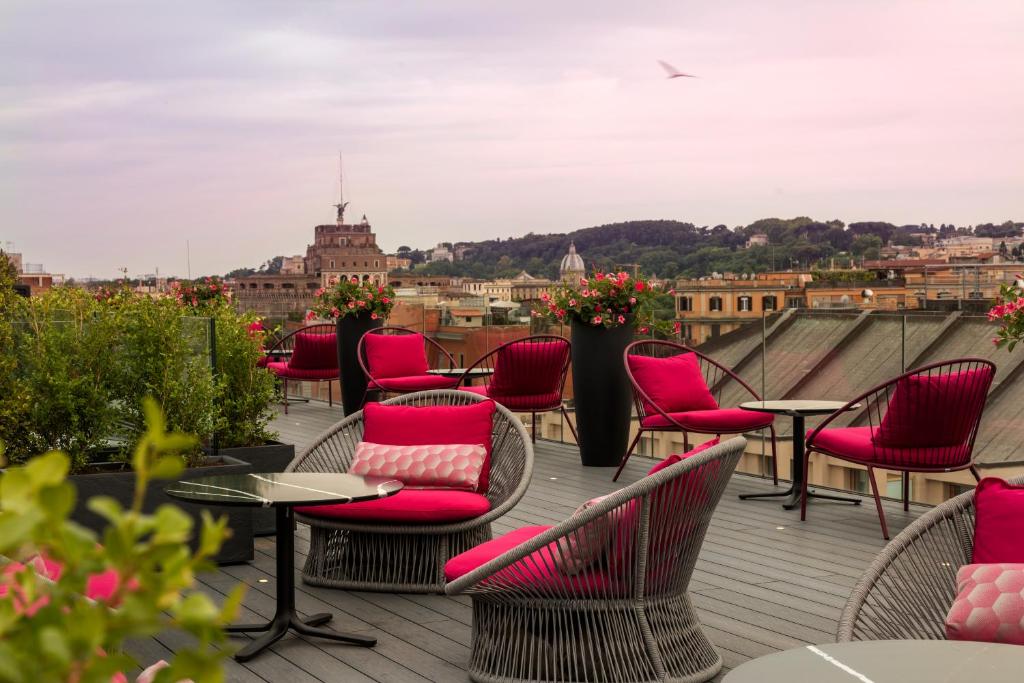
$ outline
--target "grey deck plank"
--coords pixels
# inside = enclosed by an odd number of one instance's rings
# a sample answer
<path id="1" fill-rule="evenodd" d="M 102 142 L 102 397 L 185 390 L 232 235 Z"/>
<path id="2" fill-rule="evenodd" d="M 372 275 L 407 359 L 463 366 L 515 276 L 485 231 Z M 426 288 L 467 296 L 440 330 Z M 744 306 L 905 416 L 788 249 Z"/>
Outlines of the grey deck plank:
<path id="1" fill-rule="evenodd" d="M 833 640 L 837 618 L 855 581 L 884 545 L 870 498 L 859 506 L 815 503 L 809 508 L 808 522 L 800 523 L 798 510 L 786 511 L 775 501 L 739 501 L 738 494 L 773 490 L 770 480 L 737 474 L 713 517 L 691 585 L 691 594 L 710 638 L 722 652 L 726 672 L 748 659 L 790 647 Z M 376 634 L 379 644 L 371 650 L 288 635 L 267 654 L 242 665 L 230 663 L 229 680 L 362 681 L 410 682 L 466 680 L 472 610 L 467 596 L 407 595 L 336 590 L 306 585 L 297 581 L 297 606 L 304 613 L 328 611 L 335 615 L 331 628 Z M 521 502 L 493 526 L 496 535 L 524 525 L 555 524 L 565 519 L 582 502 L 625 486 L 643 476 L 655 461 L 646 457 L 633 457 L 618 482 L 610 481 L 614 468 L 582 468 L 575 445 L 539 441 L 532 484 Z M 225 568 L 202 578 L 205 591 L 221 595 L 240 580 L 250 587 L 244 604 L 250 618 L 265 618 L 273 611 L 276 569 L 273 538 L 258 539 L 254 562 Z M 342 419 L 341 409 L 314 402 L 291 405 L 289 416 L 279 415 L 274 425 L 283 441 L 294 443 L 299 453 L 326 428 Z M 906 514 L 899 505 L 885 502 L 890 528 L 896 532 L 927 509 L 916 505 Z M 297 574 L 308 551 L 308 529 L 300 525 L 295 539 Z M 142 650 L 149 657 L 174 648 L 173 638 Z"/>

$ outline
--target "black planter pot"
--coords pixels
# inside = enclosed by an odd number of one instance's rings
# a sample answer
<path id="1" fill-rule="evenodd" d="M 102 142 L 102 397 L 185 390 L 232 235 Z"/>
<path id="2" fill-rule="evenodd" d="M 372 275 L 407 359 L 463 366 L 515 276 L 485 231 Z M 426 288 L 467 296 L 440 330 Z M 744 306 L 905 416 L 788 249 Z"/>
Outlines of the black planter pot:
<path id="1" fill-rule="evenodd" d="M 227 516 L 232 535 L 224 543 L 215 561 L 219 564 L 233 564 L 251 561 L 254 556 L 252 525 L 253 521 L 252 509 L 245 507 L 203 506 L 185 503 L 167 496 L 163 489 L 171 482 L 165 481 L 152 481 L 148 486 L 143 510 L 149 514 L 162 504 L 170 503 L 181 508 L 192 517 L 197 531 L 200 524 L 200 512 L 203 508 L 210 510 L 214 517 Z M 68 479 L 76 486 L 78 493 L 76 507 L 71 517 L 76 522 L 101 534 L 107 523 L 104 519 L 87 509 L 86 500 L 99 495 L 113 497 L 125 508 L 130 506 L 134 495 L 135 475 L 131 470 L 71 475 Z M 182 480 L 218 475 L 245 474 L 253 471 L 249 464 L 233 458 L 221 455 L 207 457 L 206 466 L 186 469 L 181 476 Z M 198 533 L 192 541 L 195 549 Z"/>
<path id="2" fill-rule="evenodd" d="M 613 328 L 589 326 L 574 320 L 571 327 L 573 386 L 581 459 L 584 466 L 606 467 L 617 466 L 626 450 L 629 433 L 632 403 L 631 389 L 623 364 L 623 352 L 633 338 L 633 327 L 629 325 Z"/>
<path id="3" fill-rule="evenodd" d="M 269 441 L 263 445 L 255 446 L 221 448 L 217 453 L 249 464 L 253 473 L 282 473 L 295 457 L 295 445 L 273 441 Z M 265 508 L 252 508 L 253 536 L 269 536 L 276 534 L 276 514 L 273 509 Z"/>
<path id="4" fill-rule="evenodd" d="M 366 313 L 354 316 L 344 316 L 337 320 L 337 338 L 338 361 L 341 383 L 341 391 L 344 415 L 347 416 L 360 410 L 366 393 L 367 381 L 358 361 L 357 350 L 359 340 L 366 332 L 383 326 L 383 318 L 371 319 L 370 314 Z M 372 401 L 376 397 L 369 397 Z"/>

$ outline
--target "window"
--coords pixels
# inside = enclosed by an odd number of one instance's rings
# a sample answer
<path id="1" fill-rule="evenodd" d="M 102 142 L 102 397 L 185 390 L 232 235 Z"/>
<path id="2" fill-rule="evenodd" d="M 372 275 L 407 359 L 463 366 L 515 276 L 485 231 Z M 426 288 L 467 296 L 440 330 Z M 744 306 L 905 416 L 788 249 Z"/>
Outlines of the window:
<path id="1" fill-rule="evenodd" d="M 331 259 L 330 262 L 330 268 L 332 268 L 332 269 L 336 267 L 335 264 L 335 260 Z"/>
<path id="2" fill-rule="evenodd" d="M 375 260 L 374 262 L 374 266 L 375 268 L 379 268 L 379 260 Z"/>
<path id="3" fill-rule="evenodd" d="M 739 296 L 737 302 L 738 306 L 738 310 L 742 312 L 748 312 L 752 311 L 752 298 L 749 296 Z"/>
<path id="4" fill-rule="evenodd" d="M 264 289 L 274 289 L 274 285 L 273 284 L 268 282 L 263 285 L 264 287 Z"/>
<path id="5" fill-rule="evenodd" d="M 709 307 L 710 311 L 723 311 L 723 302 L 722 297 L 714 296 L 709 299 Z"/>
<path id="6" fill-rule="evenodd" d="M 679 311 L 693 311 L 693 306 L 692 297 L 686 296 L 679 298 Z"/>
<path id="7" fill-rule="evenodd" d="M 870 493 L 870 485 L 866 469 L 847 469 L 847 486 L 848 490 L 861 493 Z"/>
<path id="8" fill-rule="evenodd" d="M 762 306 L 763 310 L 768 311 L 772 311 L 777 310 L 777 300 L 776 296 L 772 295 L 762 296 Z"/>
<path id="9" fill-rule="evenodd" d="M 797 297 L 787 297 L 786 302 L 786 307 L 792 309 L 796 308 L 800 308 L 803 306 L 803 302 L 801 298 Z"/>
<path id="10" fill-rule="evenodd" d="M 284 289 L 294 289 L 294 284 L 292 283 L 286 282 L 281 284 L 281 288 Z"/>

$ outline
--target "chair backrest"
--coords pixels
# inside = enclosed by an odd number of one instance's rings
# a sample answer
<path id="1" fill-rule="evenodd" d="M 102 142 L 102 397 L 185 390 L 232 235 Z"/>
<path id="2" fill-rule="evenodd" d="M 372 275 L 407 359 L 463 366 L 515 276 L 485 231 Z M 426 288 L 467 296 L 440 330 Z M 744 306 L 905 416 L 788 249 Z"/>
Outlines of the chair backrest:
<path id="1" fill-rule="evenodd" d="M 371 380 L 423 374 L 431 367 L 430 356 L 434 357 L 436 367 L 447 361 L 449 367 L 454 367 L 454 358 L 435 341 L 415 330 L 398 326 L 386 326 L 369 330 L 360 339 L 357 346 L 357 357 L 365 375 Z"/>
<path id="2" fill-rule="evenodd" d="M 308 325 L 285 334 L 274 342 L 269 345 L 267 349 L 267 354 L 272 356 L 275 352 L 286 351 L 293 351 L 295 344 L 295 336 L 299 333 L 310 335 L 335 335 L 337 326 L 333 323 L 315 323 L 317 324 Z"/>
<path id="3" fill-rule="evenodd" d="M 316 370 L 332 370 L 338 368 L 338 361 L 336 339 L 336 333 L 333 325 L 315 325 L 295 331 L 288 337 L 292 352 L 291 356 L 288 360 L 289 366 L 297 369 Z"/>
<path id="4" fill-rule="evenodd" d="M 675 359 L 686 354 L 691 354 L 696 363 L 706 389 L 716 406 L 720 400 L 723 388 L 730 380 L 734 380 L 748 391 L 754 400 L 759 400 L 759 396 L 747 383 L 729 369 L 699 351 L 675 342 L 658 340 L 641 340 L 630 344 L 626 347 L 623 358 L 625 369 L 633 390 L 635 408 L 640 419 L 656 414 L 664 414 L 664 406 L 659 406 L 652 393 L 656 393 L 653 387 L 645 385 L 637 376 L 634 370 L 638 358 L 665 359 Z M 666 381 L 672 381 L 666 376 Z"/>
<path id="5" fill-rule="evenodd" d="M 501 345 L 476 361 L 469 369 L 480 368 L 493 371 L 492 375 L 484 375 L 483 382 L 488 388 L 488 394 L 497 400 L 506 397 L 556 395 L 561 396 L 571 360 L 571 344 L 566 338 L 555 335 L 537 335 L 511 341 Z"/>
<path id="6" fill-rule="evenodd" d="M 521 498 L 532 475 L 534 453 L 530 439 L 519 419 L 500 404 L 496 404 L 493 424 L 489 482 L 486 496 L 491 503 L 491 514 L 499 516 Z M 359 411 L 342 420 L 323 433 L 303 452 L 294 459 L 285 471 L 310 472 L 347 472 L 364 433 L 363 411 Z M 407 394 L 385 401 L 386 405 L 439 406 L 468 405 L 488 400 L 481 396 L 467 392 L 451 390 L 435 390 Z"/>
<path id="7" fill-rule="evenodd" d="M 875 460 L 882 465 L 886 463 L 929 470 L 940 470 L 965 467 L 971 460 L 974 442 L 996 368 L 989 360 L 967 357 L 933 363 L 907 372 L 872 389 L 850 402 L 863 404 L 863 410 L 850 423 L 854 425 L 870 427 Z M 810 435 L 808 442 L 813 444 L 818 433 L 832 422 L 835 416 L 831 416 Z"/>

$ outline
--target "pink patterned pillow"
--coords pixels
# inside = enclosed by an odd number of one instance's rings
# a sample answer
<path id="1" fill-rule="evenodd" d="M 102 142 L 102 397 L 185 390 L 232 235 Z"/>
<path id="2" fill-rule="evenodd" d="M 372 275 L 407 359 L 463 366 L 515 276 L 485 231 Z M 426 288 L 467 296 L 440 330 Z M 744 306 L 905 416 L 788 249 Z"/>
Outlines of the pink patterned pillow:
<path id="1" fill-rule="evenodd" d="M 998 563 L 994 564 L 973 564 L 960 567 L 957 576 L 957 596 L 945 622 L 947 637 L 951 640 L 966 640 L 1024 645 L 1024 563 Z"/>
<path id="2" fill-rule="evenodd" d="M 603 556 L 610 539 L 610 525 L 607 515 L 602 515 L 576 530 L 571 535 L 560 540 L 555 555 L 555 564 L 559 571 L 570 576 L 580 574 Z M 603 500 L 607 496 L 601 496 L 584 502 L 574 512 L 572 516 L 576 517 Z"/>
<path id="3" fill-rule="evenodd" d="M 474 444 L 392 445 L 360 442 L 349 470 L 351 474 L 388 477 L 397 479 L 410 488 L 445 488 L 476 491 L 487 451 L 483 445 Z"/>

